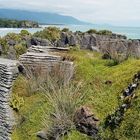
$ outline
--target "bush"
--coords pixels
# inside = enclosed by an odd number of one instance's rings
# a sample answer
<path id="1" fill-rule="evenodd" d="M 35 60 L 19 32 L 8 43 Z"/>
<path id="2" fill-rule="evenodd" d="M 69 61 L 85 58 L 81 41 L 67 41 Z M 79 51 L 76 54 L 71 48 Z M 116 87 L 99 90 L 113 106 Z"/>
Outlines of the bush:
<path id="1" fill-rule="evenodd" d="M 2 47 L 2 54 L 6 55 L 8 51 L 9 47 L 6 40 L 2 38 L 0 38 L 0 44 Z"/>
<path id="2" fill-rule="evenodd" d="M 19 112 L 20 108 L 24 105 L 24 99 L 23 98 L 18 96 L 19 95 L 13 95 L 10 102 L 10 105 L 13 109 L 14 110 L 17 112 Z"/>
<path id="3" fill-rule="evenodd" d="M 8 33 L 5 37 L 4 35 L 4 39 L 8 40 L 6 41 L 13 40 L 17 42 L 20 42 L 21 40 L 21 38 L 19 34 L 13 33 Z"/>
<path id="4" fill-rule="evenodd" d="M 20 34 L 22 37 L 29 36 L 31 34 L 26 30 L 21 30 Z"/>
<path id="5" fill-rule="evenodd" d="M 64 28 L 63 27 L 62 32 L 69 32 L 70 31 L 69 28 Z"/>
<path id="6" fill-rule="evenodd" d="M 56 27 L 47 27 L 49 28 L 45 28 L 43 31 L 37 32 L 35 33 L 34 36 L 46 39 L 51 40 L 49 41 L 53 42 L 60 39 L 60 29 Z"/>
<path id="7" fill-rule="evenodd" d="M 19 44 L 15 46 L 14 47 L 15 51 L 16 49 L 16 54 L 17 58 L 21 55 L 25 53 L 27 49 L 26 47 L 20 44 Z"/>
<path id="8" fill-rule="evenodd" d="M 92 34 L 96 34 L 97 32 L 97 30 L 93 29 L 91 29 L 87 31 L 87 33 Z"/>
<path id="9" fill-rule="evenodd" d="M 106 30 L 101 30 L 97 32 L 97 34 L 102 35 L 112 35 L 112 31 Z"/>

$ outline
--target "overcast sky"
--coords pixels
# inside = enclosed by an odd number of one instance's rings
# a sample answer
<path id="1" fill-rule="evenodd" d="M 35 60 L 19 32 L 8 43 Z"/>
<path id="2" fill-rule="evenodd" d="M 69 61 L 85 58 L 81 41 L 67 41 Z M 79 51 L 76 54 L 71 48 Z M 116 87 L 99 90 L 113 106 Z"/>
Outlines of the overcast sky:
<path id="1" fill-rule="evenodd" d="M 65 15 L 69 15 L 77 18 L 81 20 L 94 23 L 105 24 L 119 25 L 128 26 L 140 26 L 140 0 L 0 0 L 0 8 L 24 9 L 29 10 L 53 12 L 56 12 Z"/>

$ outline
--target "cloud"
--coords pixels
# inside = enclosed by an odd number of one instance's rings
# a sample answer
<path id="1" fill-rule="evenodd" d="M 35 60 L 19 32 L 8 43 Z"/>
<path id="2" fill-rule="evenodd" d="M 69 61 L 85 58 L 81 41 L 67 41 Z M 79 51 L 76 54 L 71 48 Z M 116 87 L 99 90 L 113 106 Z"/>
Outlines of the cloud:
<path id="1" fill-rule="evenodd" d="M 39 11 L 55 12 L 66 15 L 70 15 L 78 18 L 79 19 L 95 23 L 105 23 L 117 25 L 132 25 L 136 26 L 140 24 L 140 15 L 139 17 L 140 9 L 140 0 L 132 0 L 134 1 L 126 0 L 0 0 L 0 7 L 5 8 L 10 8 L 23 9 Z"/>

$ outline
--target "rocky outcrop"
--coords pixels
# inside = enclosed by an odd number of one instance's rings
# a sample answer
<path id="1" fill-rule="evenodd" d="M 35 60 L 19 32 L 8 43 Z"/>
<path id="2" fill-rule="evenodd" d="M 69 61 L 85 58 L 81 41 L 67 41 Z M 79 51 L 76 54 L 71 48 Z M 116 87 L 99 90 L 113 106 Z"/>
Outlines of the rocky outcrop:
<path id="1" fill-rule="evenodd" d="M 49 40 L 35 37 L 32 37 L 31 40 L 28 40 L 28 44 L 30 48 L 30 44 L 32 47 L 32 45 L 39 46 L 52 46 L 51 42 Z"/>
<path id="2" fill-rule="evenodd" d="M 76 46 L 80 46 L 81 49 L 87 49 L 105 53 L 113 48 L 114 49 L 120 53 L 127 53 L 125 54 L 133 56 L 137 57 L 140 57 L 140 40 L 127 40 L 126 36 L 119 35 L 115 34 L 107 35 L 101 35 L 97 34 L 83 33 L 75 32 L 77 33 L 69 32 L 62 32 L 61 35 L 60 40 L 57 41 L 56 46 L 59 47 L 64 47 L 71 46 L 75 47 Z"/>
<path id="3" fill-rule="evenodd" d="M 65 51 L 68 49 L 62 48 L 49 47 L 37 46 L 31 46 L 33 47 L 29 48 L 28 52 L 20 56 L 19 60 L 23 65 L 23 66 L 29 70 L 30 69 L 34 70 L 40 67 L 42 72 L 45 73 L 57 73 L 57 77 L 59 74 L 60 76 L 66 83 L 70 80 L 73 75 L 74 65 L 73 67 L 73 62 L 67 61 L 63 61 L 63 57 L 62 57 L 57 54 L 56 56 L 55 52 L 61 51 Z"/>
<path id="4" fill-rule="evenodd" d="M 0 58 L 0 140 L 10 140 L 10 136 L 12 128 L 14 121 L 12 111 L 9 105 L 10 96 L 12 84 L 15 79 L 17 76 L 18 72 L 17 65 L 17 61 L 14 61 Z"/>
<path id="5" fill-rule="evenodd" d="M 95 34 L 83 33 L 79 33 L 75 32 L 77 33 L 67 32 L 62 32 L 61 35 L 60 40 L 58 40 L 57 45 L 58 46 L 64 47 L 69 46 L 73 46 L 80 45 L 80 47 L 86 49 L 91 49 L 92 51 L 92 47 L 98 47 L 100 46 L 100 42 L 103 41 L 108 41 L 112 39 L 126 39 L 126 37 L 124 36 L 119 35 L 115 34 L 109 35 L 101 35 Z"/>
<path id="6" fill-rule="evenodd" d="M 66 52 L 70 50 L 69 48 L 53 47 L 43 46 L 39 46 L 31 45 L 33 46 L 29 48 L 28 51 L 29 52 L 36 52 L 40 53 L 38 52 L 43 53 L 48 53 L 51 52 L 49 53 L 54 52 Z"/>

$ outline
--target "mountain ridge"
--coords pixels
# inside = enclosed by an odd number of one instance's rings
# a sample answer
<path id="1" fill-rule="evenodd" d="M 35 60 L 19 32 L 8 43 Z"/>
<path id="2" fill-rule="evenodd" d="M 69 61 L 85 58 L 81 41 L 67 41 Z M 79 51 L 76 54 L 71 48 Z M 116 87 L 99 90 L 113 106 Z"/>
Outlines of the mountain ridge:
<path id="1" fill-rule="evenodd" d="M 40 24 L 74 24 L 81 25 L 90 24 L 92 23 L 88 23 L 77 19 L 71 16 L 63 15 L 55 13 L 45 12 L 40 12 L 24 10 L 14 9 L 2 9 L 1 7 L 0 12 L 0 18 L 14 19 L 17 20 L 30 20 L 38 22 Z"/>

